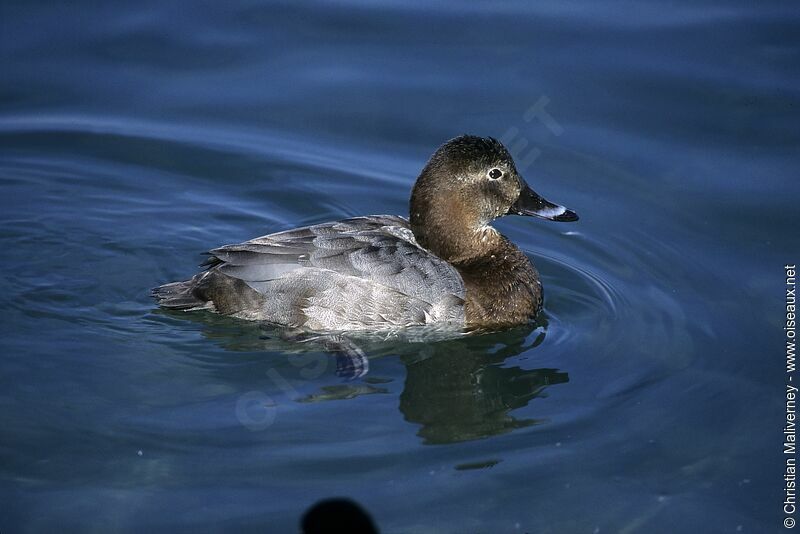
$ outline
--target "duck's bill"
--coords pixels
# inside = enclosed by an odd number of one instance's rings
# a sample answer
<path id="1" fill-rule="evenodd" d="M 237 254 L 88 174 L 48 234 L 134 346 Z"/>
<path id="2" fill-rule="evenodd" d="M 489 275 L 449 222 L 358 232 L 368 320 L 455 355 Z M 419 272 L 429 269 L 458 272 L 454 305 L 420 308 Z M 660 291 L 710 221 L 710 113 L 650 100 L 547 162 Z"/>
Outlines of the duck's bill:
<path id="1" fill-rule="evenodd" d="M 549 220 L 561 222 L 570 222 L 578 220 L 578 215 L 573 211 L 563 206 L 552 203 L 543 198 L 531 189 L 528 185 L 523 182 L 523 188 L 518 199 L 510 208 L 509 214 L 540 217 Z"/>

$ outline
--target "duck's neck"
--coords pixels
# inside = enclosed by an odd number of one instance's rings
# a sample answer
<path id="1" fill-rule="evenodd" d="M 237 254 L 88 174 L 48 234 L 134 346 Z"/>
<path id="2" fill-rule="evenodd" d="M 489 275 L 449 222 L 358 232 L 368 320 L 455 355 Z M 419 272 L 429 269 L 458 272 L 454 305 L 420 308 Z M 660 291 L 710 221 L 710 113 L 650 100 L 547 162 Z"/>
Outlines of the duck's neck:
<path id="1" fill-rule="evenodd" d="M 496 230 L 480 219 L 479 214 L 466 202 L 455 195 L 435 206 L 425 205 L 424 197 L 416 199 L 412 196 L 412 208 L 410 214 L 410 227 L 417 241 L 420 245 L 451 264 L 458 264 L 489 256 L 506 241 Z"/>

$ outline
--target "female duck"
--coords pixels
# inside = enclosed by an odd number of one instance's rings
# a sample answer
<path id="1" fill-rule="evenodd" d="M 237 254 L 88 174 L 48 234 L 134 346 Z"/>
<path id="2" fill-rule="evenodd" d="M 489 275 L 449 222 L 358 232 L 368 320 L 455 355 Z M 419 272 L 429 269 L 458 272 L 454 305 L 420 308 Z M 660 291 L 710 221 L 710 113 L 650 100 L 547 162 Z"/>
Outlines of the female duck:
<path id="1" fill-rule="evenodd" d="M 509 152 L 495 139 L 464 135 L 447 142 L 434 153 L 417 180 L 410 200 L 410 221 L 398 216 L 366 216 L 284 231 L 210 251 L 205 271 L 186 281 L 167 284 L 152 290 L 159 304 L 165 308 L 186 310 L 207 309 L 223 314 L 311 331 L 375 330 L 437 323 L 471 327 L 500 327 L 525 323 L 538 313 L 542 305 L 542 288 L 538 273 L 523 252 L 489 225 L 493 219 L 509 214 L 530 215 L 556 221 L 577 221 L 575 212 L 547 201 L 533 191 L 518 174 Z"/>

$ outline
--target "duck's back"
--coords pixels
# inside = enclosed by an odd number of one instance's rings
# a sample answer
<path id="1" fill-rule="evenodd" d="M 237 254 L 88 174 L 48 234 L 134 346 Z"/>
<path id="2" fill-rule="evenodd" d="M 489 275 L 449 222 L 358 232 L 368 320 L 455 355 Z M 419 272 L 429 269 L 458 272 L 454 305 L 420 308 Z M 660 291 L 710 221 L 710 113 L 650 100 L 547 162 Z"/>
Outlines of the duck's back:
<path id="1" fill-rule="evenodd" d="M 406 220 L 400 217 L 383 215 L 363 217 L 299 228 L 212 250 L 204 272 L 187 281 L 164 285 L 153 291 L 161 306 L 176 309 L 211 309 L 220 313 L 253 320 L 261 320 L 291 327 L 317 331 L 330 331 L 393 328 L 434 323 L 463 324 L 465 291 L 462 279 L 454 267 L 418 245 Z"/>

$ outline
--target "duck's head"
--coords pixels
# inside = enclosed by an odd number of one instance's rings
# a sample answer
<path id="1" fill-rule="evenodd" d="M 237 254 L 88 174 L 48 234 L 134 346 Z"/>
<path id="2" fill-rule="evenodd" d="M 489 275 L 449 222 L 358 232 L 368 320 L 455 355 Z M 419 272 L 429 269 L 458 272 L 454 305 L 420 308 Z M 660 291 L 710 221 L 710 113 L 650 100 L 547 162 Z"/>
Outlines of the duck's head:
<path id="1" fill-rule="evenodd" d="M 578 217 L 574 211 L 548 201 L 532 190 L 517 171 L 513 159 L 505 147 L 496 139 L 464 135 L 447 142 L 436 151 L 423 169 L 414 186 L 410 204 L 410 219 L 412 231 L 420 244 L 447 260 L 462 259 L 470 255 L 469 247 L 477 247 L 493 219 L 508 215 L 526 215 L 562 222 L 576 221 Z"/>

